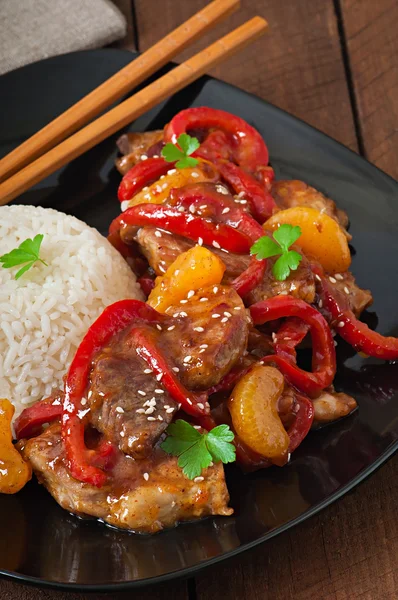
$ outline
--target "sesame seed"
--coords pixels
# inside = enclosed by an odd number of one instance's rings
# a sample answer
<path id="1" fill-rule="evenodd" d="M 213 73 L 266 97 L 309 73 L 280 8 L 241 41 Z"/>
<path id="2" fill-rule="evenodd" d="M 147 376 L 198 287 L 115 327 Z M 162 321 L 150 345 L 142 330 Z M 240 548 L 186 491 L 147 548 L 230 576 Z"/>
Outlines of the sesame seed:
<path id="1" fill-rule="evenodd" d="M 221 323 L 226 323 L 228 321 L 228 317 L 224 317 L 221 319 Z"/>
<path id="2" fill-rule="evenodd" d="M 90 399 L 93 393 L 91 390 L 88 392 L 87 398 Z"/>
<path id="3" fill-rule="evenodd" d="M 163 373 L 159 373 L 161 374 L 156 375 L 156 379 L 157 381 L 161 381 L 162 377 L 163 377 Z"/>
<path id="4" fill-rule="evenodd" d="M 155 231 L 155 236 L 159 238 L 163 236 L 162 235 L 160 231 L 158 230 Z"/>
<path id="5" fill-rule="evenodd" d="M 119 435 L 121 436 L 119 437 L 125 437 L 125 432 L 123 431 L 121 431 Z"/>
<path id="6" fill-rule="evenodd" d="M 81 403 L 82 406 L 85 406 L 87 404 L 87 400 L 88 399 L 82 398 L 80 403 Z"/>
<path id="7" fill-rule="evenodd" d="M 337 341 L 336 340 L 333 341 L 334 343 L 335 348 L 337 345 Z"/>
<path id="8" fill-rule="evenodd" d="M 208 344 L 204 344 L 200 345 L 201 350 L 202 349 L 204 349 L 208 348 Z"/>
<path id="9" fill-rule="evenodd" d="M 199 206 L 199 209 L 202 210 L 207 208 L 207 204 L 206 204 Z"/>
<path id="10" fill-rule="evenodd" d="M 199 354 L 206 352 L 205 351 L 205 349 L 201 349 L 200 351 L 199 349 Z"/>
<path id="11" fill-rule="evenodd" d="M 195 429 L 200 430 L 201 428 L 201 426 L 199 425 L 193 425 L 193 426 Z"/>
<path id="12" fill-rule="evenodd" d="M 180 370 L 178 367 L 172 367 L 172 369 L 173 371 L 178 373 Z"/>
<path id="13" fill-rule="evenodd" d="M 283 289 L 280 293 L 279 291 L 279 295 L 288 295 L 288 291 L 284 290 Z"/>
<path id="14" fill-rule="evenodd" d="M 234 307 L 234 310 L 238 311 L 241 310 L 242 307 L 237 306 L 239 307 Z"/>
<path id="15" fill-rule="evenodd" d="M 336 273 L 335 276 L 335 278 L 339 280 L 343 280 L 344 279 L 343 275 L 342 275 L 338 273 Z"/>
<path id="16" fill-rule="evenodd" d="M 202 403 L 197 403 L 197 405 L 200 409 L 204 409 L 204 404 Z"/>
<path id="17" fill-rule="evenodd" d="M 148 159 L 148 156 L 144 154 L 140 156 L 140 159 L 143 160 L 143 161 Z"/>
<path id="18" fill-rule="evenodd" d="M 188 300 L 184 299 L 183 299 L 179 301 L 181 302 L 179 303 L 184 304 L 188 302 Z"/>
<path id="19" fill-rule="evenodd" d="M 143 371 L 145 373 L 143 374 L 148 374 L 152 373 L 152 370 L 148 368 Z"/>
<path id="20" fill-rule="evenodd" d="M 315 278 L 319 281 L 321 281 L 321 277 L 317 274 L 316 273 Z"/>
<path id="21" fill-rule="evenodd" d="M 199 326 L 200 327 L 196 327 L 195 326 L 194 331 L 200 332 L 204 332 L 204 328 Z"/>
<path id="22" fill-rule="evenodd" d="M 191 174 L 192 177 L 194 178 L 198 178 L 199 176 L 199 174 L 198 173 L 193 171 Z"/>
<path id="23" fill-rule="evenodd" d="M 155 391 L 154 389 L 155 393 L 160 394 L 164 394 L 164 390 L 160 389 L 155 389 Z"/>
<path id="24" fill-rule="evenodd" d="M 159 413 L 158 418 L 159 421 L 163 421 L 163 418 Z"/>
<path id="25" fill-rule="evenodd" d="M 217 293 L 219 288 L 216 286 L 214 286 L 213 289 L 213 293 L 216 294 Z"/>
<path id="26" fill-rule="evenodd" d="M 240 202 L 242 205 L 247 204 L 247 200 L 241 200 L 241 202 Z"/>
<path id="27" fill-rule="evenodd" d="M 188 316 L 186 312 L 181 311 L 180 314 L 181 317 L 186 317 Z"/>
<path id="28" fill-rule="evenodd" d="M 115 411 L 121 414 L 124 413 L 124 409 L 122 407 L 118 406 L 117 406 L 115 410 L 117 410 Z"/>
<path id="29" fill-rule="evenodd" d="M 184 208 L 185 207 L 181 206 L 177 208 L 177 211 L 180 212 L 184 212 Z"/>
<path id="30" fill-rule="evenodd" d="M 142 390 L 139 390 L 136 392 L 142 396 L 146 396 L 146 392 Z"/>
<path id="31" fill-rule="evenodd" d="M 199 476 L 199 477 L 194 478 L 194 482 L 198 483 L 204 481 L 204 477 Z"/>
<path id="32" fill-rule="evenodd" d="M 192 203 L 189 207 L 189 210 L 192 214 L 196 212 L 196 209 L 194 205 Z"/>
<path id="33" fill-rule="evenodd" d="M 156 154 L 151 157 L 153 158 L 159 158 L 159 155 Z"/>
<path id="34" fill-rule="evenodd" d="M 229 193 L 225 186 L 220 185 L 216 185 L 216 190 L 220 193 L 226 195 L 230 194 Z"/>
<path id="35" fill-rule="evenodd" d="M 350 292 L 347 286 L 344 287 L 344 291 L 348 296 L 350 293 Z"/>
<path id="36" fill-rule="evenodd" d="M 142 188 L 142 191 L 147 191 L 150 189 L 148 188 L 150 187 L 146 186 Z"/>
<path id="37" fill-rule="evenodd" d="M 214 247 L 219 249 L 221 247 L 219 243 L 215 241 L 213 241 L 212 244 Z"/>
<path id="38" fill-rule="evenodd" d="M 161 180 L 165 178 L 165 175 L 161 175 L 159 179 Z"/>
<path id="39" fill-rule="evenodd" d="M 170 407 L 166 409 L 166 413 L 169 414 L 173 412 L 174 410 L 174 408 L 172 407 Z"/>
<path id="40" fill-rule="evenodd" d="M 212 314 L 212 318 L 219 318 L 220 316 L 221 315 L 217 313 L 213 313 L 215 314 Z"/>
<path id="41" fill-rule="evenodd" d="M 273 342 L 276 342 L 277 341 L 277 337 L 275 333 L 276 332 L 272 332 L 272 338 Z"/>
<path id="42" fill-rule="evenodd" d="M 228 207 L 226 207 L 222 210 L 222 214 L 227 214 L 230 210 L 230 208 Z"/>
<path id="43" fill-rule="evenodd" d="M 172 331 L 175 327 L 173 324 L 171 327 L 170 325 L 167 329 L 167 331 Z"/>
<path id="44" fill-rule="evenodd" d="M 158 324 L 156 326 L 159 331 L 162 331 L 162 327 Z"/>
<path id="45" fill-rule="evenodd" d="M 195 295 L 195 291 L 194 290 L 190 290 L 187 295 L 188 300 L 189 299 Z"/>
<path id="46" fill-rule="evenodd" d="M 186 398 L 187 403 L 191 405 L 192 405 L 192 401 L 188 398 Z"/>
<path id="47" fill-rule="evenodd" d="M 283 339 L 286 341 L 290 341 L 292 339 L 289 337 L 285 336 Z"/>
<path id="48" fill-rule="evenodd" d="M 174 275 L 177 276 L 178 276 L 180 271 L 178 268 L 176 271 L 175 269 Z"/>
<path id="49" fill-rule="evenodd" d="M 336 282 L 336 279 L 333 277 L 329 276 L 329 281 L 333 284 L 337 283 Z"/>
<path id="50" fill-rule="evenodd" d="M 232 317 L 232 314 L 230 312 L 226 311 L 223 313 L 226 317 Z"/>
<path id="51" fill-rule="evenodd" d="M 164 272 L 165 274 L 166 270 L 160 263 L 159 265 L 159 271 L 160 269 L 163 274 Z"/>
<path id="52" fill-rule="evenodd" d="M 191 361 L 192 357 L 193 356 L 190 355 L 186 356 L 183 360 L 184 363 L 189 363 Z"/>
<path id="53" fill-rule="evenodd" d="M 345 324 L 344 321 L 340 321 L 339 323 L 338 321 L 337 327 L 340 328 L 344 327 Z"/>
<path id="54" fill-rule="evenodd" d="M 156 419 L 155 417 L 149 416 L 147 417 L 147 421 L 155 421 Z"/>
<path id="55" fill-rule="evenodd" d="M 181 313 L 177 312 L 173 314 L 174 319 L 175 318 L 179 316 L 180 314 Z"/>
<path id="56" fill-rule="evenodd" d="M 145 410 L 145 414 L 150 415 L 148 414 L 152 414 L 155 410 L 155 407 L 153 406 L 151 406 Z"/>
<path id="57" fill-rule="evenodd" d="M 136 413 L 140 414 L 144 414 L 145 413 L 145 409 L 143 408 L 139 408 L 141 409 L 137 409 L 136 412 Z"/>
<path id="58" fill-rule="evenodd" d="M 143 475 L 144 478 L 147 482 L 149 479 L 149 475 L 146 471 Z"/>
<path id="59" fill-rule="evenodd" d="M 202 246 L 203 244 L 203 240 L 200 236 L 198 239 L 198 245 Z"/>
<path id="60" fill-rule="evenodd" d="M 209 301 L 208 300 L 208 298 L 207 297 L 203 297 L 198 301 L 203 302 Z"/>
<path id="61" fill-rule="evenodd" d="M 321 298 L 318 303 L 319 308 L 322 308 L 323 306 L 323 302 Z"/>
<path id="62" fill-rule="evenodd" d="M 230 252 L 225 249 L 221 248 L 221 252 L 228 253 Z"/>
<path id="63" fill-rule="evenodd" d="M 168 187 L 168 183 L 164 183 L 161 187 L 162 187 L 162 190 L 164 190 Z"/>
<path id="64" fill-rule="evenodd" d="M 245 191 L 241 191 L 238 195 L 238 198 L 241 198 L 245 196 Z"/>
<path id="65" fill-rule="evenodd" d="M 151 198 L 151 194 L 149 193 L 148 193 L 144 195 L 144 198 L 148 200 L 152 199 Z"/>

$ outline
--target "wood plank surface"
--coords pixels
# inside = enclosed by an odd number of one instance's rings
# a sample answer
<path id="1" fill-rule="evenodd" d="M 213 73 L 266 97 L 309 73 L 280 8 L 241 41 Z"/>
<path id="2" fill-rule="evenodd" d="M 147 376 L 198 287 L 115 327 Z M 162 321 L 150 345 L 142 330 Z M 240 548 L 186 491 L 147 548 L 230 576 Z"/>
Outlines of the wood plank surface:
<path id="1" fill-rule="evenodd" d="M 242 8 L 191 48 L 196 51 L 245 20 L 257 14 L 267 19 L 269 23 L 269 33 L 244 51 L 233 57 L 209 73 L 259 96 L 297 116 L 332 136 L 351 148 L 356 149 L 357 145 L 334 8 L 332 0 L 242 0 Z M 143 51 L 185 19 L 206 4 L 206 0 L 161 0 L 161 18 L 156 17 L 160 5 L 158 0 L 135 0 L 139 49 Z M 185 59 L 193 50 L 189 49 L 177 57 L 177 63 Z"/>
<path id="2" fill-rule="evenodd" d="M 367 158 L 398 180 L 398 35 L 398 0 L 385 0 L 377 2 L 373 0 L 341 0 L 341 8 L 352 77 L 364 150 Z"/>

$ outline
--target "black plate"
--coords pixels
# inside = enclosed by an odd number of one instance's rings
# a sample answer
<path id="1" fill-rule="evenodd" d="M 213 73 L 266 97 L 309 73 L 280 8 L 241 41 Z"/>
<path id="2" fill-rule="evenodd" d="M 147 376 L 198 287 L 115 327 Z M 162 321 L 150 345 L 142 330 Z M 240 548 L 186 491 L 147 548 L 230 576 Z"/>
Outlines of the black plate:
<path id="1" fill-rule="evenodd" d="M 308 436 L 288 466 L 244 476 L 232 467 L 227 471 L 234 517 L 209 519 L 148 537 L 134 535 L 115 530 L 96 522 L 79 520 L 60 508 L 45 490 L 31 482 L 18 496 L 0 496 L 0 574 L 21 581 L 66 588 L 107 591 L 147 584 L 189 574 L 270 538 L 314 514 L 350 490 L 390 457 L 398 447 L 398 366 L 361 358 L 339 342 L 337 387 L 355 396 L 360 406 L 354 415 Z M 160 128 L 179 110 L 194 104 L 221 108 L 241 116 L 257 127 L 266 140 L 278 178 L 300 178 L 328 194 L 349 213 L 355 251 L 352 268 L 360 284 L 373 290 L 376 302 L 365 318 L 381 332 L 398 335 L 398 312 L 395 304 L 398 293 L 398 239 L 397 182 L 338 143 L 284 112 L 240 90 L 210 78 L 204 78 L 138 120 L 132 129 L 139 130 Z M 0 156 L 7 152 L 132 59 L 129 52 L 115 50 L 98 50 L 62 56 L 25 67 L 0 78 Z M 112 166 L 116 155 L 114 139 L 108 140 L 22 196 L 18 202 L 53 207 L 72 214 L 105 232 L 111 219 L 119 210 L 116 191 L 120 177 Z"/>

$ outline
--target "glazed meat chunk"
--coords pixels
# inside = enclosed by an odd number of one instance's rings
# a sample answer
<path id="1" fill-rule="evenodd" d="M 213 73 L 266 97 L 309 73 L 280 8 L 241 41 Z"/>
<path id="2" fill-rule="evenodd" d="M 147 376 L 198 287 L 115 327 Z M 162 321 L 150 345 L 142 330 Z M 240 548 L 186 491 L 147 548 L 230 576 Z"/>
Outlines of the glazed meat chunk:
<path id="1" fill-rule="evenodd" d="M 155 130 L 141 133 L 131 132 L 120 136 L 116 143 L 123 156 L 116 159 L 116 166 L 120 173 L 123 175 L 138 162 L 140 161 L 142 155 L 148 155 L 149 150 L 155 150 L 151 155 L 156 154 L 156 148 L 159 146 L 159 154 L 160 152 L 160 148 L 163 138 L 163 130 Z"/>
<path id="2" fill-rule="evenodd" d="M 172 527 L 183 521 L 187 521 L 211 515 L 230 515 L 233 511 L 228 507 L 229 497 L 224 477 L 223 466 L 219 463 L 202 471 L 203 481 L 188 480 L 177 463 L 177 458 L 167 455 L 159 448 L 155 448 L 150 456 L 143 460 L 135 460 L 120 453 L 105 485 L 100 489 L 77 481 L 71 477 L 64 455 L 59 424 L 53 424 L 41 435 L 26 442 L 22 447 L 23 456 L 30 462 L 37 477 L 64 509 L 80 516 L 89 515 L 103 520 L 111 525 L 141 533 L 154 533 L 165 528 Z"/>

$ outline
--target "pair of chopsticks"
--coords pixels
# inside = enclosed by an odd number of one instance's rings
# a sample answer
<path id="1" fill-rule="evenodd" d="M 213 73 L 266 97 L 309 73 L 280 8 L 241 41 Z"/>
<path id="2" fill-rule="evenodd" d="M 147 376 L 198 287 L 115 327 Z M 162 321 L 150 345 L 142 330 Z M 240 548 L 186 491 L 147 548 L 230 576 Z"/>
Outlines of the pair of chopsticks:
<path id="1" fill-rule="evenodd" d="M 55 171 L 130 123 L 156 105 L 200 77 L 213 67 L 245 47 L 264 33 L 268 23 L 260 17 L 254 17 L 158 79 L 84 127 L 87 122 L 163 66 L 181 51 L 238 8 L 241 0 L 215 0 L 204 8 L 141 55 L 7 155 L 0 162 L 0 206 L 6 204 Z"/>

